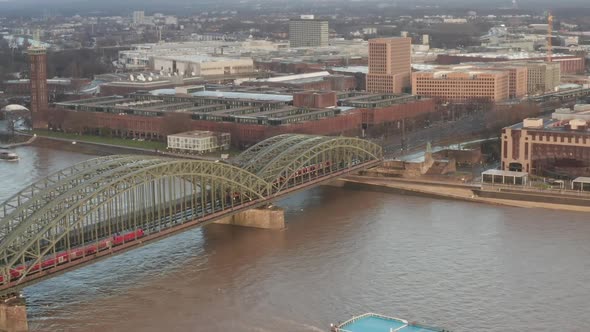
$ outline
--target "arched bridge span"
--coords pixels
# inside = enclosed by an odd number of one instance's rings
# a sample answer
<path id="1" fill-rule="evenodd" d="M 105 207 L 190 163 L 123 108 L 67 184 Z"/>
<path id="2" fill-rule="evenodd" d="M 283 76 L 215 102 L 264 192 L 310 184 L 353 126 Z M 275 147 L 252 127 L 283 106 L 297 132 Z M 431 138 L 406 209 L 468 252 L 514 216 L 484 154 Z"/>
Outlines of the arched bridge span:
<path id="1" fill-rule="evenodd" d="M 273 137 L 259 143 L 227 163 L 210 161 L 127 155 L 117 155 L 92 159 L 52 174 L 30 185 L 0 205 L 0 295 L 12 293 L 27 285 L 52 275 L 149 241 L 255 207 L 348 173 L 381 163 L 382 153 L 380 146 L 359 138 L 331 137 L 292 134 Z"/>

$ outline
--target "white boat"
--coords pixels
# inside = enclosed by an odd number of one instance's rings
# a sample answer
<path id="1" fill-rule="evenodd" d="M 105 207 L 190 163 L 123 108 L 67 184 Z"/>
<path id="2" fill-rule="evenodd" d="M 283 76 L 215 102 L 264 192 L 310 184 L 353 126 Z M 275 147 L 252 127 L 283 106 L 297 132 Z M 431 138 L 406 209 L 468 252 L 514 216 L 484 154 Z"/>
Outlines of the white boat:
<path id="1" fill-rule="evenodd" d="M 0 160 L 13 161 L 17 161 L 19 160 L 19 156 L 17 154 L 9 152 L 0 152 Z"/>

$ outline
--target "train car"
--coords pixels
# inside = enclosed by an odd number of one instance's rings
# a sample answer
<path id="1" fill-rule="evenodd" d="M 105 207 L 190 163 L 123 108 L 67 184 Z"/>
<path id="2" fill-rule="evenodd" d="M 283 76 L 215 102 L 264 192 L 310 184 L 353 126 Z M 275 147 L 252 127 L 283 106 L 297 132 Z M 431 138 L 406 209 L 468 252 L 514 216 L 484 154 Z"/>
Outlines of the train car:
<path id="1" fill-rule="evenodd" d="M 46 259 L 30 268 L 29 273 L 30 274 L 54 267 L 83 257 L 86 255 L 90 255 L 95 253 L 124 243 L 133 241 L 142 237 L 146 234 L 143 229 L 139 229 L 136 231 L 119 236 L 114 236 L 113 239 L 107 239 L 99 241 L 99 243 L 57 254 L 57 256 Z M 20 278 L 27 267 L 26 265 L 22 265 L 10 270 L 10 281 Z M 4 282 L 4 276 L 0 276 L 0 284 Z"/>
<path id="2" fill-rule="evenodd" d="M 16 268 L 9 271 L 10 276 L 10 280 L 13 280 L 19 278 L 22 274 L 22 269 Z M 2 276 L 0 276 L 0 283 L 3 283 L 4 281 L 4 277 Z"/>

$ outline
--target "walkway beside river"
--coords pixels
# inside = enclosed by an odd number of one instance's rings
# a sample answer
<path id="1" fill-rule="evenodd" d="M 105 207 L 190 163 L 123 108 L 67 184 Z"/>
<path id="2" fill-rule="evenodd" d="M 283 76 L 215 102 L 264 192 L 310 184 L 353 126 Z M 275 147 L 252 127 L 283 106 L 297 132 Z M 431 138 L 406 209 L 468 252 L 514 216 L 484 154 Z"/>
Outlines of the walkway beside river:
<path id="1" fill-rule="evenodd" d="M 0 149 L 9 149 L 14 148 L 20 146 L 28 145 L 32 143 L 33 143 L 36 138 L 36 136 L 31 136 L 30 138 L 25 141 L 22 142 L 12 143 L 0 145 Z"/>
<path id="2" fill-rule="evenodd" d="M 434 181 L 419 179 L 387 178 L 379 177 L 354 176 L 348 176 L 341 179 L 346 187 L 347 183 L 353 186 L 381 191 L 387 191 L 405 193 L 411 193 L 431 197 L 462 200 L 466 201 L 526 208 L 541 208 L 582 212 L 590 212 L 590 206 L 582 206 L 515 200 L 479 197 L 474 194 L 473 189 L 479 188 L 479 186 L 457 182 L 452 182 Z"/>

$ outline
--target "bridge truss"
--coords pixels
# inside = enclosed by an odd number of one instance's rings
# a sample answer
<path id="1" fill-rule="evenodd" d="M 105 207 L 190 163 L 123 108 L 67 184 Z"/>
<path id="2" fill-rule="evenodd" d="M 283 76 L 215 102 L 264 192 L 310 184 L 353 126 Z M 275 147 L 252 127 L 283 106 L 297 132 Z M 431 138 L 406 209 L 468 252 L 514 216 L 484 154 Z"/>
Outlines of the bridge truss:
<path id="1" fill-rule="evenodd" d="M 127 155 L 117 155 L 92 159 L 52 174 L 30 185 L 0 205 L 0 295 L 6 294 L 51 274 L 117 251 L 122 248 L 156 238 L 173 230 L 202 224 L 279 198 L 295 190 L 306 188 L 320 181 L 379 163 L 382 158 L 381 147 L 365 140 L 355 138 L 300 135 L 293 134 L 273 137 L 261 142 L 245 151 L 229 163 L 208 161 Z"/>

